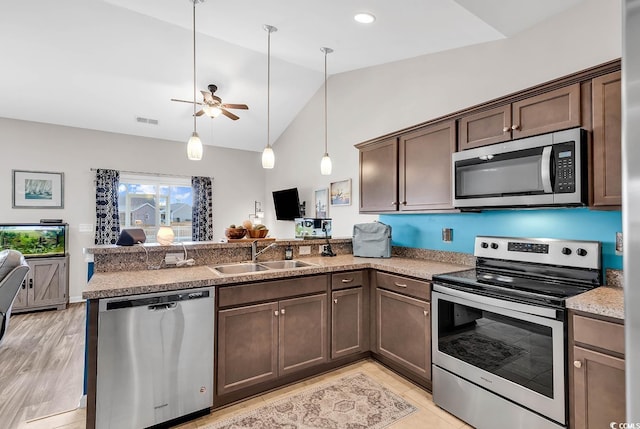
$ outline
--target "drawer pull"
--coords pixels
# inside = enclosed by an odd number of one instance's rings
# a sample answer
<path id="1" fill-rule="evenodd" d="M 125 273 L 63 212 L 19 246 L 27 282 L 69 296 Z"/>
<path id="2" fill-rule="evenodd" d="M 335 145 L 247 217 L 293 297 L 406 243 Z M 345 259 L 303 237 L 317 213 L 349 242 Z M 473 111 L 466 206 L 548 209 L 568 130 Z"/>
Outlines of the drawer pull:
<path id="1" fill-rule="evenodd" d="M 582 362 L 579 360 L 575 360 L 573 363 L 576 368 L 580 369 L 582 366 Z"/>
<path id="2" fill-rule="evenodd" d="M 334 299 L 333 301 L 335 305 L 336 304 L 338 303 L 338 299 Z"/>
<path id="3" fill-rule="evenodd" d="M 281 309 L 280 312 L 283 316 L 285 313 L 285 309 Z"/>
<path id="4" fill-rule="evenodd" d="M 405 288 L 407 288 L 407 284 L 397 283 L 399 282 L 394 282 L 394 285 L 398 287 Z"/>
<path id="5" fill-rule="evenodd" d="M 344 283 L 350 283 L 354 281 L 354 279 L 353 278 L 350 278 L 346 279 L 342 279 L 341 282 Z"/>

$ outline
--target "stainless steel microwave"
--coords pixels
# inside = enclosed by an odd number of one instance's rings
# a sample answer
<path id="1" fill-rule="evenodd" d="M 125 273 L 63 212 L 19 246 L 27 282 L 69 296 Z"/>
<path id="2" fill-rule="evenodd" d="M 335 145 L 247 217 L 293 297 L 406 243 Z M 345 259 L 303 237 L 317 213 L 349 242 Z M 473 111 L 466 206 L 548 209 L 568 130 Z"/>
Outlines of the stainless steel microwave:
<path id="1" fill-rule="evenodd" d="M 454 206 L 460 208 L 523 207 L 538 206 L 576 206 L 585 205 L 587 201 L 587 166 L 586 131 L 580 128 L 566 130 L 458 152 L 452 155 L 453 193 Z"/>

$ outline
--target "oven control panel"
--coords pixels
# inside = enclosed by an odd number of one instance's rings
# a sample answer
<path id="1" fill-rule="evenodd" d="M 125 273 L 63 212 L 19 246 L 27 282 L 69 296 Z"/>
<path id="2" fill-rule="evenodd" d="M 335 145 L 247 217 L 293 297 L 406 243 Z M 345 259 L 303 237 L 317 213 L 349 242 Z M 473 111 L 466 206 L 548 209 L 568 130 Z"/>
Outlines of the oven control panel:
<path id="1" fill-rule="evenodd" d="M 554 239 L 522 238 L 485 236 L 476 236 L 474 256 L 479 257 L 526 262 L 594 269 L 601 269 L 601 243 L 597 241 L 567 240 Z"/>

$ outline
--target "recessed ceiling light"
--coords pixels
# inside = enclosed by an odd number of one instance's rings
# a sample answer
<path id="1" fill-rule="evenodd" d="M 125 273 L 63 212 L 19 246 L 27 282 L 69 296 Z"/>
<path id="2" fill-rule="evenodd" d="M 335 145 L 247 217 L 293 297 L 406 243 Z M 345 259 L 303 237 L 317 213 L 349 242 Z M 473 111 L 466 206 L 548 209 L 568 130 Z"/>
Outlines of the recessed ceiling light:
<path id="1" fill-rule="evenodd" d="M 375 16 L 370 13 L 362 12 L 363 13 L 358 13 L 354 15 L 354 20 L 360 23 L 367 24 L 371 23 L 375 21 Z"/>

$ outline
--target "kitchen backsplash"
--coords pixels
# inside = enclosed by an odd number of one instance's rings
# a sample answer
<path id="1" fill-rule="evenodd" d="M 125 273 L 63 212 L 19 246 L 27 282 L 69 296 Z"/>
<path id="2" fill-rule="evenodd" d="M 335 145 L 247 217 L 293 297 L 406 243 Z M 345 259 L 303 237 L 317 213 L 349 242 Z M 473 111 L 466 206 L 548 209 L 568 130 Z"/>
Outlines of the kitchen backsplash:
<path id="1" fill-rule="evenodd" d="M 597 211 L 584 208 L 565 208 L 559 209 L 513 210 L 491 210 L 475 213 L 420 214 L 380 215 L 379 220 L 392 226 L 392 245 L 405 247 L 467 253 L 472 254 L 476 235 L 557 238 L 583 240 L 596 240 L 602 242 L 603 268 L 622 269 L 622 256 L 616 255 L 615 248 L 616 232 L 622 231 L 622 219 L 620 211 Z M 453 228 L 453 240 L 449 242 L 442 242 L 442 228 Z"/>

